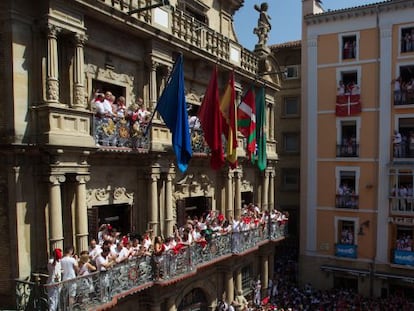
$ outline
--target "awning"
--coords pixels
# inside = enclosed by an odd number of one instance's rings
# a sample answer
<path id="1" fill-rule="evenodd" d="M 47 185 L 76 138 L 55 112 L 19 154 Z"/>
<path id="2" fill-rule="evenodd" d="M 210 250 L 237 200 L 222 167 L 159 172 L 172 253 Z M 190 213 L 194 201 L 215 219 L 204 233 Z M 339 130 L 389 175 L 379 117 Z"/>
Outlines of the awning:
<path id="1" fill-rule="evenodd" d="M 401 275 L 388 273 L 382 272 L 375 272 L 374 275 L 377 278 L 385 279 L 389 279 L 400 280 L 409 283 L 414 283 L 414 276 Z"/>
<path id="2" fill-rule="evenodd" d="M 370 271 L 366 269 L 361 269 L 342 267 L 330 265 L 321 265 L 320 269 L 323 271 L 328 272 L 338 272 L 347 273 L 347 274 L 356 276 L 360 277 L 364 277 L 369 275 L 370 273 Z"/>

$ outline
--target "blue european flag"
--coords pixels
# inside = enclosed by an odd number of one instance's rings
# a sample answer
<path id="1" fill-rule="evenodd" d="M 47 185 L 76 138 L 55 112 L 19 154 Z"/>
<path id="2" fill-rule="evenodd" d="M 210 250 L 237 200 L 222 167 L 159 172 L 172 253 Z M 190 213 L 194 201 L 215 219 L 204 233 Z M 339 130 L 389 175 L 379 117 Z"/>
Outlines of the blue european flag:
<path id="1" fill-rule="evenodd" d="M 188 164 L 192 156 L 192 152 L 189 129 L 187 109 L 184 90 L 183 56 L 180 54 L 175 63 L 171 74 L 167 82 L 167 84 L 160 97 L 155 110 L 159 112 L 165 123 L 172 133 L 172 145 L 177 158 L 177 165 L 181 172 L 185 172 L 188 168 Z"/>

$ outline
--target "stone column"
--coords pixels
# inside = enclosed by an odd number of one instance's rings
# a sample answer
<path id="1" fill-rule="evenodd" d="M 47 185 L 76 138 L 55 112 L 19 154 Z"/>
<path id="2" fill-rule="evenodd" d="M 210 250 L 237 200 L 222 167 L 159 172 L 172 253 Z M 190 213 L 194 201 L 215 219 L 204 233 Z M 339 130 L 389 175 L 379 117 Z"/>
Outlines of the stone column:
<path id="1" fill-rule="evenodd" d="M 61 191 L 60 184 L 66 180 L 65 175 L 50 175 L 49 178 L 49 233 L 50 255 L 55 248 L 63 249 L 63 231 L 62 214 Z"/>
<path id="2" fill-rule="evenodd" d="M 274 272 L 275 255 L 274 252 L 271 252 L 269 256 L 269 275 L 272 279 L 273 278 Z"/>
<path id="3" fill-rule="evenodd" d="M 269 207 L 268 209 L 269 211 L 275 208 L 275 171 L 273 168 L 270 170 L 269 183 L 269 190 L 270 188 L 269 195 Z"/>
<path id="4" fill-rule="evenodd" d="M 226 211 L 225 215 L 227 219 L 233 218 L 234 217 L 233 210 L 233 198 L 232 183 L 232 179 L 233 173 L 231 173 L 230 170 L 230 168 L 225 177 L 226 177 L 226 187 L 225 191 L 226 199 L 226 204 L 225 211 Z"/>
<path id="5" fill-rule="evenodd" d="M 158 235 L 159 233 L 159 223 L 158 200 L 158 187 L 157 183 L 159 178 L 160 178 L 159 169 L 158 167 L 153 167 L 150 174 L 149 179 L 150 179 L 149 186 L 149 202 L 150 200 L 149 209 L 149 219 L 148 226 L 149 224 L 149 229 L 152 229 L 154 235 Z"/>
<path id="6" fill-rule="evenodd" d="M 86 200 L 86 182 L 90 181 L 90 176 L 79 175 L 75 177 L 77 182 L 76 193 L 76 244 L 77 242 L 76 249 L 80 251 L 88 250 L 88 224 L 87 220 L 88 220 Z"/>
<path id="7" fill-rule="evenodd" d="M 75 46 L 74 69 L 74 90 L 73 103 L 73 107 L 79 109 L 85 109 L 86 107 L 85 95 L 84 82 L 84 44 L 87 39 L 86 35 L 77 33 L 75 35 Z"/>
<path id="8" fill-rule="evenodd" d="M 47 103 L 59 103 L 59 93 L 58 70 L 58 50 L 57 35 L 61 29 L 49 23 L 48 28 L 48 34 L 47 66 L 46 89 L 46 99 Z"/>
<path id="9" fill-rule="evenodd" d="M 263 255 L 262 257 L 261 255 L 261 280 L 262 290 L 265 289 L 269 288 L 268 287 L 269 265 L 268 257 L 267 255 Z"/>
<path id="10" fill-rule="evenodd" d="M 236 171 L 234 172 L 235 182 L 235 192 L 234 190 L 235 196 L 235 205 L 234 209 L 235 217 L 241 216 L 241 200 L 242 202 L 241 195 L 241 179 L 242 175 L 241 171 Z"/>
<path id="11" fill-rule="evenodd" d="M 239 290 L 242 291 L 242 273 L 241 268 L 237 268 L 236 271 L 236 294 Z"/>
<path id="12" fill-rule="evenodd" d="M 155 61 L 151 61 L 150 84 L 150 101 L 148 109 L 152 112 L 154 111 L 156 106 L 157 100 L 157 69 L 159 64 Z M 158 119 L 158 115 L 156 113 L 153 117 Z"/>
<path id="13" fill-rule="evenodd" d="M 268 210 L 268 205 L 269 187 L 269 171 L 267 170 L 265 170 L 263 174 L 263 179 L 262 198 L 262 204 L 261 208 L 263 212 L 263 210 Z"/>
<path id="14" fill-rule="evenodd" d="M 233 275 L 232 271 L 230 272 L 226 272 L 225 275 L 226 296 L 226 300 L 229 304 L 230 303 L 234 300 L 234 290 Z"/>
<path id="15" fill-rule="evenodd" d="M 168 172 L 166 178 L 166 193 L 165 200 L 166 198 L 165 207 L 166 208 L 165 215 L 165 229 L 164 236 L 167 237 L 172 234 L 173 234 L 173 206 L 172 202 L 173 200 L 172 185 L 172 181 L 175 177 L 175 168 L 174 164 L 171 164 Z"/>

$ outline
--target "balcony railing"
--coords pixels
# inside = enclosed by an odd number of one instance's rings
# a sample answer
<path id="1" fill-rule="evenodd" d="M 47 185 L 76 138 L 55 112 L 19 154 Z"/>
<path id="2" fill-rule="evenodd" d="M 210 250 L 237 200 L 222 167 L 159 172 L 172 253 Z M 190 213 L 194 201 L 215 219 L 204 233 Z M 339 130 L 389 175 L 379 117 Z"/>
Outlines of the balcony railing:
<path id="1" fill-rule="evenodd" d="M 393 258 L 393 262 L 394 264 L 410 266 L 410 267 L 414 267 L 414 252 L 412 251 L 395 249 L 394 252 Z"/>
<path id="2" fill-rule="evenodd" d="M 16 280 L 16 286 L 17 310 L 49 310 L 48 295 L 54 293 L 59 302 L 58 310 L 92 310 L 109 302 L 137 292 L 161 282 L 166 285 L 176 278 L 191 275 L 199 268 L 207 265 L 212 261 L 223 260 L 231 256 L 238 256 L 248 250 L 252 250 L 271 241 L 277 241 L 285 237 L 286 224 L 279 222 L 270 222 L 263 227 L 241 232 L 236 232 L 215 236 L 207 242 L 197 243 L 164 253 L 160 256 L 149 256 L 137 257 L 125 263 L 119 264 L 105 272 L 97 272 L 58 283 L 52 284 L 44 284 L 37 273 L 34 282 L 30 281 Z M 75 292 L 75 298 L 69 299 L 69 292 Z"/>
<path id="3" fill-rule="evenodd" d="M 335 247 L 335 256 L 337 257 L 356 258 L 357 258 L 357 245 L 349 244 L 336 244 Z"/>
<path id="4" fill-rule="evenodd" d="M 359 157 L 359 144 L 351 142 L 352 143 L 345 143 L 337 145 L 336 154 L 337 157 Z"/>
<path id="5" fill-rule="evenodd" d="M 343 195 L 336 195 L 336 208 L 359 209 L 359 195 L 351 194 L 345 194 Z"/>
<path id="6" fill-rule="evenodd" d="M 400 144 L 393 144 L 393 157 L 395 158 L 399 158 L 410 159 L 414 158 L 414 150 L 411 145 L 411 148 L 410 149 L 409 138 L 406 142 L 405 138 Z"/>
<path id="7" fill-rule="evenodd" d="M 100 117 L 94 116 L 94 136 L 96 144 L 103 147 L 123 147 L 135 149 L 149 149 L 149 137 L 144 135 L 148 123 L 144 123 L 123 118 L 118 118 Z"/>
<path id="8" fill-rule="evenodd" d="M 405 197 L 401 197 L 391 196 L 390 199 L 390 214 L 402 214 L 406 215 L 407 214 L 414 215 L 414 197 L 410 196 Z"/>
<path id="9" fill-rule="evenodd" d="M 394 93 L 394 104 L 395 106 L 402 105 L 413 105 L 414 103 L 414 87 L 413 89 L 405 90 L 404 89 L 399 91 L 395 90 Z"/>

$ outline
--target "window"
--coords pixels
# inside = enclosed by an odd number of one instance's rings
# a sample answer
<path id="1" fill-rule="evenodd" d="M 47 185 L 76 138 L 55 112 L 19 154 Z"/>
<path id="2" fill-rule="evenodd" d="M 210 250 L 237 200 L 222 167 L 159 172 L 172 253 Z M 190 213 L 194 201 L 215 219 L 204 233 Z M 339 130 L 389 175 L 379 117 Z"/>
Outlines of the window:
<path id="1" fill-rule="evenodd" d="M 297 96 L 294 96 L 290 97 L 285 97 L 283 101 L 283 110 L 282 112 L 284 117 L 295 117 L 299 116 L 299 97 Z"/>
<path id="2" fill-rule="evenodd" d="M 353 245 L 355 245 L 355 222 L 351 220 L 339 220 L 338 223 L 338 236 L 337 238 L 338 244 Z"/>
<path id="3" fill-rule="evenodd" d="M 253 281 L 254 281 L 252 276 L 253 274 L 250 266 L 246 266 L 241 269 L 242 279 L 242 284 L 243 294 L 246 295 L 250 293 L 251 291 L 252 286 L 251 286 Z"/>
<path id="4" fill-rule="evenodd" d="M 285 78 L 288 79 L 298 79 L 299 77 L 300 69 L 299 71 L 299 66 L 286 66 L 285 71 L 286 73 Z"/>
<path id="5" fill-rule="evenodd" d="M 399 133 L 401 137 L 401 142 L 395 145 L 393 140 L 393 154 L 394 158 L 414 158 L 414 114 L 411 118 L 406 114 L 404 117 L 400 117 L 396 116 L 396 121 L 397 127 L 395 131 L 394 135 Z"/>
<path id="6" fill-rule="evenodd" d="M 285 152 L 292 153 L 299 153 L 299 145 L 300 147 L 299 140 L 299 133 L 284 133 L 283 136 L 283 149 Z"/>
<path id="7" fill-rule="evenodd" d="M 356 34 L 352 34 L 354 35 L 343 35 L 341 38 L 341 42 L 342 60 L 355 59 L 357 58 L 357 38 Z"/>
<path id="8" fill-rule="evenodd" d="M 337 148 L 337 157 L 357 157 L 359 154 L 359 147 L 357 139 L 357 120 L 340 120 L 340 137 L 339 142 Z"/>
<path id="9" fill-rule="evenodd" d="M 400 45 L 401 53 L 403 53 L 414 52 L 414 27 L 404 27 L 406 28 L 401 28 L 401 33 L 400 31 L 401 37 L 401 47 Z"/>
<path id="10" fill-rule="evenodd" d="M 283 191 L 298 191 L 299 189 L 299 177 L 300 179 L 299 173 L 299 169 L 295 168 L 283 168 L 281 172 L 282 183 L 281 183 Z"/>
<path id="11" fill-rule="evenodd" d="M 394 105 L 401 105 L 414 104 L 414 65 L 399 66 L 399 73 L 397 74 L 397 78 L 393 80 L 394 86 Z M 414 45 L 414 40 L 413 43 Z"/>

